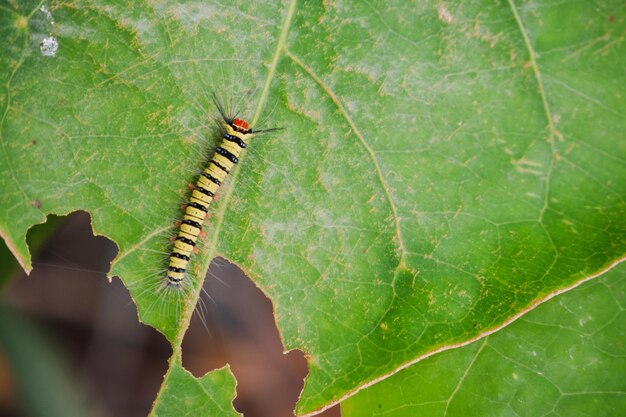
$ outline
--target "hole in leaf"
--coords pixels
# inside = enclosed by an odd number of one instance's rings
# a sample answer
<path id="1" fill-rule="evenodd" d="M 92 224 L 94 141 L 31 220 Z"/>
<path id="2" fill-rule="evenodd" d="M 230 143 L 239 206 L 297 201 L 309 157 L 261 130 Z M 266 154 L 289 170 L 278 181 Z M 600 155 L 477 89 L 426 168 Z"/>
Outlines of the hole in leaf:
<path id="1" fill-rule="evenodd" d="M 48 221 L 31 229 L 27 239 L 33 255 L 34 270 L 27 276 L 14 264 L 12 278 L 5 286 L 1 304 L 34 321 L 45 330 L 46 337 L 60 354 L 59 362 L 69 365 L 69 373 L 85 407 L 85 415 L 147 416 L 160 386 L 171 350 L 165 339 L 153 329 L 138 323 L 136 309 L 126 289 L 118 279 L 108 282 L 106 272 L 117 251 L 116 245 L 106 238 L 92 235 L 89 214 L 77 212 L 65 217 L 49 216 Z M 307 371 L 306 362 L 302 352 L 294 351 L 285 355 L 273 318 L 271 304 L 261 291 L 235 266 L 220 258 L 212 263 L 211 275 L 205 282 L 205 288 L 212 300 L 204 295 L 206 330 L 197 312 L 194 317 L 183 346 L 185 366 L 198 376 L 229 363 L 238 381 L 238 389 L 235 407 L 247 417 L 291 417 Z M 0 415 L 20 414 L 18 399 L 22 393 L 17 390 L 13 398 L 0 403 Z M 334 407 L 319 416 L 340 417 L 339 407 Z M 8 386 L 19 387 L 15 370 Z M 9 275 L 8 269 L 0 268 L 0 274 Z M 0 374 L 0 382 L 11 376 Z M 43 381 L 49 390 L 51 382 Z M 6 362 L 6 357 L 1 357 L 0 362 Z"/>
<path id="2" fill-rule="evenodd" d="M 84 212 L 76 212 L 66 217 L 49 216 L 47 223 L 31 228 L 27 239 L 32 252 L 34 269 L 28 277 L 19 269 L 4 288 L 2 304 L 43 330 L 44 338 L 57 354 L 52 356 L 70 377 L 74 394 L 78 394 L 86 415 L 144 416 L 148 414 L 161 383 L 171 351 L 169 344 L 157 331 L 138 322 L 136 309 L 126 289 L 118 278 L 108 283 L 106 272 L 117 251 L 116 245 L 107 238 L 92 235 L 89 215 Z M 54 381 L 41 381 L 46 390 L 55 390 Z M 24 382 L 28 375 L 19 375 L 13 369 L 13 380 Z M 43 394 L 28 398 L 28 402 L 45 399 Z M 60 402 L 76 401 L 61 397 Z M 14 399 L 16 408 L 26 408 L 18 406 L 18 400 Z M 18 392 L 17 397 L 23 396 L 24 392 Z"/>
<path id="3" fill-rule="evenodd" d="M 197 377 L 228 363 L 237 381 L 237 396 L 234 402 L 235 408 L 247 417 L 291 417 L 308 371 L 303 352 L 295 350 L 283 355 L 283 347 L 274 320 L 271 302 L 238 267 L 221 258 L 217 258 L 212 262 L 204 287 L 203 300 L 195 313 L 190 327 L 183 342 L 183 366 Z M 340 417 L 340 407 L 336 406 L 318 415 L 324 417 Z"/>

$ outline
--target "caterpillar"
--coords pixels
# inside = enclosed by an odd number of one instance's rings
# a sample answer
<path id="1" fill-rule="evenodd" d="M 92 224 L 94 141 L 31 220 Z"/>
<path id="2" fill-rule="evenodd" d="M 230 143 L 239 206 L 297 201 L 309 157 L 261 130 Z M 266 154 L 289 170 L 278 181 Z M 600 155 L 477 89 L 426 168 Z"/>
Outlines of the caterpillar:
<path id="1" fill-rule="evenodd" d="M 179 229 L 170 254 L 165 283 L 166 287 L 180 288 L 184 280 L 191 254 L 194 250 L 198 237 L 201 232 L 203 222 L 208 213 L 208 209 L 217 191 L 233 168 L 239 161 L 241 152 L 248 146 L 248 142 L 257 134 L 277 130 L 277 128 L 258 130 L 253 130 L 245 120 L 228 114 L 215 94 L 213 94 L 213 101 L 220 115 L 218 120 L 221 130 L 221 141 L 216 147 L 212 156 L 204 169 L 198 177 L 185 208 L 183 217 L 179 224 Z"/>

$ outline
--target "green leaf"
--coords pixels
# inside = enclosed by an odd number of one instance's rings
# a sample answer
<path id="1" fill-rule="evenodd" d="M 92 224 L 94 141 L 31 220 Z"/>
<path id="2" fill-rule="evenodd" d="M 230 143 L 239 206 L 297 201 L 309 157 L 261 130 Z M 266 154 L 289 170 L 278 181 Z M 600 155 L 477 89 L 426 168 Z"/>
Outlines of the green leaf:
<path id="1" fill-rule="evenodd" d="M 120 250 L 110 274 L 120 276 L 137 304 L 141 320 L 161 331 L 173 344 L 175 363 L 210 259 L 219 254 L 238 264 L 271 297 L 286 350 L 300 348 L 308 356 L 310 371 L 297 412 L 306 413 L 327 406 L 437 350 L 456 346 L 498 329 L 547 298 L 596 275 L 622 259 L 626 251 L 626 162 L 624 82 L 624 2 L 485 2 L 382 2 L 212 4 L 190 1 L 118 2 L 79 0 L 60 3 L 9 2 L 0 7 L 2 94 L 0 98 L 0 233 L 25 269 L 31 269 L 25 232 L 48 216 L 84 209 L 92 214 L 94 231 L 115 240 Z M 186 195 L 186 184 L 193 181 L 216 139 L 210 127 L 213 91 L 236 103 L 254 127 L 284 127 L 283 132 L 257 137 L 215 204 L 206 242 L 192 263 L 192 271 L 181 294 L 159 290 L 173 226 Z M 161 409 L 178 384 L 170 369 L 155 408 Z"/>
<path id="2" fill-rule="evenodd" d="M 151 416 L 156 417 L 183 416 L 231 416 L 236 417 L 241 415 L 234 410 L 231 403 L 235 395 L 235 382 L 228 368 L 223 368 L 207 374 L 200 378 L 196 378 L 183 368 L 180 363 L 171 364 L 166 377 L 167 383 L 160 392 Z"/>
<path id="3" fill-rule="evenodd" d="M 597 281 L 587 283 L 573 291 L 547 302 L 500 332 L 464 347 L 429 358 L 359 393 L 342 404 L 342 417 L 384 416 L 389 417 L 412 416 L 466 416 L 470 415 L 491 416 L 618 416 L 626 413 L 626 336 L 626 265 L 620 265 Z"/>

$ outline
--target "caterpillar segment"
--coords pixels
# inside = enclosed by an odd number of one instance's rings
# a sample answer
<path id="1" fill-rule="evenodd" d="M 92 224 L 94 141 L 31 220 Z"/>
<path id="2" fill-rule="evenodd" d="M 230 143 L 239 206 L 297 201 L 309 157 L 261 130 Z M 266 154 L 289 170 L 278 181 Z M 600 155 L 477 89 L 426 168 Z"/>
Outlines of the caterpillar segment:
<path id="1" fill-rule="evenodd" d="M 238 163 L 241 152 L 247 147 L 247 143 L 254 135 L 247 122 L 237 118 L 230 119 L 225 116 L 220 106 L 218 105 L 223 121 L 223 134 L 221 142 L 215 149 L 213 156 L 197 180 L 185 209 L 183 217 L 170 256 L 165 286 L 178 288 L 182 285 L 191 256 L 202 228 L 203 221 L 207 215 L 209 206 L 218 190 L 234 166 Z"/>

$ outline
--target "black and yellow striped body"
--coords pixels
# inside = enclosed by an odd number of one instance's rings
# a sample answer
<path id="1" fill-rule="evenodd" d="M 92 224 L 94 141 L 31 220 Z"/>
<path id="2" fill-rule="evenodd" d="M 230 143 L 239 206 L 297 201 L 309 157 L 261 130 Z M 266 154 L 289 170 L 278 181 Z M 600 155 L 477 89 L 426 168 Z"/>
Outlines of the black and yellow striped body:
<path id="1" fill-rule="evenodd" d="M 215 194 L 239 159 L 240 154 L 254 134 L 245 121 L 240 119 L 230 119 L 224 118 L 222 142 L 217 146 L 210 161 L 199 177 L 192 192 L 185 210 L 183 218 L 169 258 L 166 286 L 180 287 L 184 279 L 191 255 L 194 249 L 210 204 Z"/>

